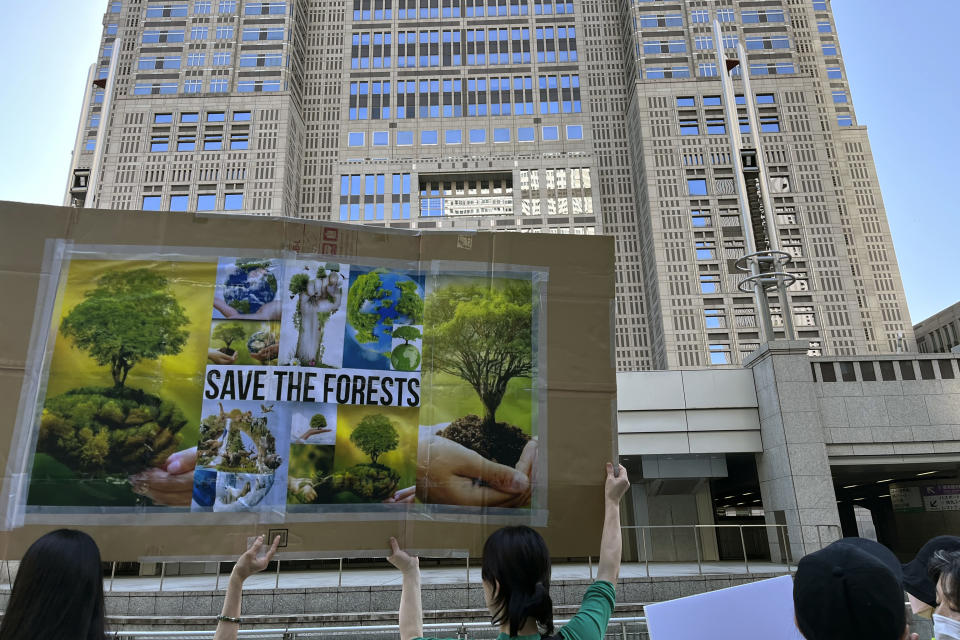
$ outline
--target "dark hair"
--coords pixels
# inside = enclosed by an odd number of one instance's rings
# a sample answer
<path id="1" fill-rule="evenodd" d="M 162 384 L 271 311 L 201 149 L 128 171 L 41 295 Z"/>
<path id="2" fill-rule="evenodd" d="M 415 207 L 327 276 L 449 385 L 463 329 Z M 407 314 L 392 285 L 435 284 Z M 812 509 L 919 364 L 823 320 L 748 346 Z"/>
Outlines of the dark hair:
<path id="1" fill-rule="evenodd" d="M 552 635 L 554 630 L 552 600 L 549 593 L 551 570 L 550 555 L 542 536 L 528 526 L 511 526 L 499 529 L 489 536 L 484 545 L 481 577 L 493 587 L 494 624 L 509 624 L 509 637 L 516 637 L 526 619 L 535 619 L 543 635 Z"/>
<path id="2" fill-rule="evenodd" d="M 105 640 L 105 615 L 102 566 L 98 547 L 90 536 L 80 531 L 61 529 L 44 535 L 33 543 L 22 558 L 0 629 L 0 640 L 35 640 L 39 638 L 53 638 L 87 640 Z"/>
<path id="3" fill-rule="evenodd" d="M 929 569 L 930 577 L 935 585 L 943 575 L 947 576 L 943 586 L 943 594 L 949 607 L 955 611 L 960 611 L 960 551 L 952 551 L 938 550 L 931 559 Z"/>

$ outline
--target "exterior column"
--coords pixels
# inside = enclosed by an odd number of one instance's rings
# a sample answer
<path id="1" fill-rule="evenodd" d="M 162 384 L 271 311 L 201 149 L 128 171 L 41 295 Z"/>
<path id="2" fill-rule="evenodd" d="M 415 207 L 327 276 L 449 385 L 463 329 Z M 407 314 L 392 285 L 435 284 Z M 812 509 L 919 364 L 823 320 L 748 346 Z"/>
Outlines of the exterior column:
<path id="1" fill-rule="evenodd" d="M 789 547 L 791 563 L 841 537 L 840 521 L 819 412 L 817 392 L 804 341 L 773 341 L 763 345 L 743 365 L 753 370 L 758 400 L 763 453 L 757 455 L 757 467 L 767 524 L 786 524 L 786 542 L 782 531 L 767 530 L 772 560 L 785 562 L 783 551 Z"/>

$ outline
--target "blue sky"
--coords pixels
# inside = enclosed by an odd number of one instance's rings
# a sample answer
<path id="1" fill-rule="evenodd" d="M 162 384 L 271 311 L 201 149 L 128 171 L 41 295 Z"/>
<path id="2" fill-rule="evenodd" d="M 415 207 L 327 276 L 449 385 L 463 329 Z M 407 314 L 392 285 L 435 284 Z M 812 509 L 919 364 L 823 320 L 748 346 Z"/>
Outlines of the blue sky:
<path id="1" fill-rule="evenodd" d="M 960 300 L 960 283 L 950 278 L 957 249 L 953 233 L 960 216 L 945 187 L 958 181 L 954 156 L 960 148 L 960 129 L 954 121 L 960 98 L 960 82 L 956 80 L 955 26 L 960 20 L 960 2 L 949 0 L 920 0 L 908 4 L 879 0 L 834 0 L 833 6 L 859 124 L 867 125 L 913 321 L 918 321 Z M 34 0 L 29 3 L 12 3 L 4 12 L 6 36 L 0 40 L 0 52 L 12 65 L 0 90 L 0 199 L 61 205 L 88 66 L 96 58 L 105 0 Z M 37 28 L 37 16 L 44 16 L 45 28 Z"/>

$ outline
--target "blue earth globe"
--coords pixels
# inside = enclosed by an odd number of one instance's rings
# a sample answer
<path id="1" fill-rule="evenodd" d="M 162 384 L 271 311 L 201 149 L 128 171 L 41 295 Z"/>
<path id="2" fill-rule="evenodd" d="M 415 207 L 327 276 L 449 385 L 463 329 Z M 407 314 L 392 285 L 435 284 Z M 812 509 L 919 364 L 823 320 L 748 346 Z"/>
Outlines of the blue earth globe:
<path id="1" fill-rule="evenodd" d="M 252 262 L 238 261 L 237 266 L 229 273 L 224 284 L 224 301 L 242 314 L 255 313 L 265 304 L 275 299 L 277 292 L 277 280 L 275 275 L 268 270 L 272 264 L 268 262 Z"/>
<path id="2" fill-rule="evenodd" d="M 376 269 L 358 276 L 350 286 L 347 302 L 347 319 L 352 329 L 351 335 L 362 350 L 369 351 L 368 359 L 387 359 L 391 357 L 392 332 L 396 326 L 422 324 L 423 308 L 422 288 L 416 281 L 406 275 L 381 269 Z"/>

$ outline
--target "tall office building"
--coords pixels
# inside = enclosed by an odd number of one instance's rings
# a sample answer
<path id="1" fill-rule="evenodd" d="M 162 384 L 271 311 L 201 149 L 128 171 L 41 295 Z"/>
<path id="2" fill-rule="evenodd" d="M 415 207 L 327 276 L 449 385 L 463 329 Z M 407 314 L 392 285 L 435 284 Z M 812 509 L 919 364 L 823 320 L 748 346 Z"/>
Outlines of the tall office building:
<path id="1" fill-rule="evenodd" d="M 67 200 L 106 208 L 270 214 L 403 228 L 500 230 L 614 235 L 618 251 L 616 357 L 621 370 L 736 364 L 760 342 L 752 295 L 739 293 L 734 262 L 744 251 L 713 47 L 744 43 L 756 92 L 782 245 L 794 256 L 793 310 L 801 338 L 822 354 L 888 352 L 913 342 L 910 323 L 866 133 L 857 126 L 830 10 L 823 0 L 716 1 L 698 0 L 327 0 L 114 0 L 107 7 L 100 58 L 93 69 L 78 134 Z M 721 20 L 725 42 L 713 43 L 712 20 Z"/>

